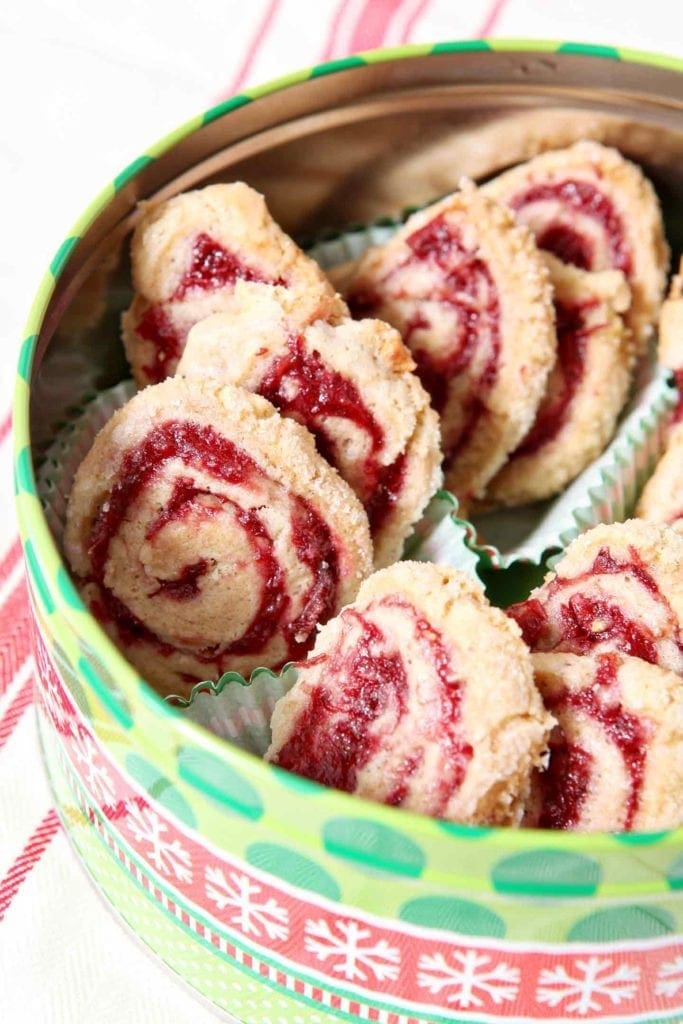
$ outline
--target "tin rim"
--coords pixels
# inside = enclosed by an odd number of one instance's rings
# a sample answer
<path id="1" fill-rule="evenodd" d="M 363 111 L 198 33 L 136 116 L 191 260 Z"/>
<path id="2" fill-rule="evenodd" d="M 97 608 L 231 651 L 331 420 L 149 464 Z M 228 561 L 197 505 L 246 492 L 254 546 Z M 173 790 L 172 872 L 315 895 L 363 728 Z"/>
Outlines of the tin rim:
<path id="1" fill-rule="evenodd" d="M 116 681 L 116 686 L 132 705 L 143 703 L 185 739 L 224 760 L 226 752 L 267 787 L 273 778 L 289 774 L 254 755 L 234 747 L 188 719 L 161 698 L 123 656 L 83 604 L 54 541 L 37 494 L 29 431 L 30 373 L 43 318 L 57 281 L 74 246 L 115 193 L 145 166 L 199 128 L 247 104 L 308 80 L 372 64 L 467 52 L 523 52 L 579 55 L 605 61 L 639 64 L 683 74 L 683 59 L 651 52 L 584 43 L 509 38 L 501 39 L 450 41 L 371 50 L 296 71 L 230 97 L 166 134 L 126 167 L 89 203 L 56 253 L 40 283 L 28 316 L 19 355 L 12 413 L 14 491 L 18 525 L 29 580 L 37 593 L 60 611 L 71 630 L 86 641 Z M 547 830 L 456 825 L 453 834 L 439 830 L 442 843 L 456 843 L 486 833 L 496 846 L 529 850 L 554 846 L 568 850 L 610 851 L 622 843 L 636 845 L 666 838 L 667 845 L 683 843 L 683 827 L 666 833 L 551 832 Z M 324 790 L 332 809 L 347 815 L 362 806 L 369 818 L 389 827 L 400 825 L 411 835 L 433 835 L 438 822 L 405 809 L 385 806 L 304 779 L 302 789 Z M 116 718 L 121 713 L 104 680 L 90 672 L 88 680 Z M 305 802 L 305 796 L 290 791 L 290 799 Z M 56 580 L 58 585 L 52 588 L 47 580 Z"/>

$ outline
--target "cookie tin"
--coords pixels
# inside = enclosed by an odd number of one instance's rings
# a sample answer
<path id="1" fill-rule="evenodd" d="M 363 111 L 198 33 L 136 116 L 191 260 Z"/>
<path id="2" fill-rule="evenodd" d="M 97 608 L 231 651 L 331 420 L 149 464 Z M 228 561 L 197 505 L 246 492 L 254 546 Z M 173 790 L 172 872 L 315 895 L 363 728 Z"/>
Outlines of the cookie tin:
<path id="1" fill-rule="evenodd" d="M 683 830 L 662 834 L 586 835 L 457 826 L 356 799 L 289 775 L 213 734 L 156 696 L 112 645 L 78 598 L 37 496 L 36 472 L 52 439 L 72 408 L 127 376 L 116 322 L 130 298 L 126 246 L 140 200 L 164 197 L 213 181 L 242 178 L 265 194 L 274 216 L 301 241 L 397 212 L 450 190 L 462 174 L 483 177 L 545 148 L 586 136 L 601 139 L 642 163 L 662 198 L 672 249 L 683 250 L 683 63 L 670 58 L 575 44 L 493 40 L 418 46 L 364 54 L 310 69 L 239 95 L 178 128 L 128 167 L 90 205 L 56 254 L 31 310 L 19 360 L 14 415 L 16 501 L 34 616 L 38 716 L 44 757 L 61 820 L 84 867 L 113 910 L 172 971 L 229 1018 L 249 1024 L 315 1024 L 356 1019 L 395 1024 L 475 1021 L 679 1021 L 683 1014 Z"/>

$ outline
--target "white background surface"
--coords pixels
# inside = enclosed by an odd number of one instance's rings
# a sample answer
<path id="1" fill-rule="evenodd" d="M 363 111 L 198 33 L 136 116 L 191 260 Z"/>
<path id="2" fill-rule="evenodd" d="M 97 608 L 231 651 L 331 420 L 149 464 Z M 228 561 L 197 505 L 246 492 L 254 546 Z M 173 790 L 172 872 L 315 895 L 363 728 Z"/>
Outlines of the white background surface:
<path id="1" fill-rule="evenodd" d="M 3 4 L 0 16 L 0 71 L 2 90 L 2 133 L 0 137 L 0 281 L 0 417 L 9 405 L 16 353 L 30 301 L 46 266 L 81 210 L 110 179 L 161 135 L 229 93 L 242 68 L 250 85 L 331 56 L 344 56 L 353 41 L 353 25 L 368 0 L 197 0 L 195 4 L 156 0 L 107 4 L 97 0 L 28 0 Z M 58 833 L 17 894 L 0 925 L 0 1019 L 8 1024 L 80 1024 L 201 1023 L 216 1019 L 139 950 L 105 912 L 72 857 L 64 836 Z M 400 42 L 413 20 L 412 42 L 479 35 L 493 19 L 493 35 L 590 41 L 683 55 L 683 4 L 678 0 L 498 0 L 403 0 L 387 33 L 387 43 Z M 0 879 L 8 870 L 50 806 L 39 763 L 31 711 L 22 716 L 0 754 Z M 13 537 L 9 479 L 9 444 L 0 446 L 0 557 Z M 267 35 L 246 69 L 243 61 L 267 10 L 274 11 Z M 15 686 L 33 669 L 29 658 L 16 675 Z M 0 699 L 0 718 L 12 697 L 11 687 Z M 0 604 L 10 588 L 0 588 Z"/>

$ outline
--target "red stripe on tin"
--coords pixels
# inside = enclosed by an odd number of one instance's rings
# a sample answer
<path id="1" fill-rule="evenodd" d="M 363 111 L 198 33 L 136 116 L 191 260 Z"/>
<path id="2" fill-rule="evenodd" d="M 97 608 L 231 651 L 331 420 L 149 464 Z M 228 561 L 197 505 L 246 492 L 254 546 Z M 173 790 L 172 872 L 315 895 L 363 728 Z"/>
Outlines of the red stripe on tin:
<path id="1" fill-rule="evenodd" d="M 54 809 L 50 809 L 32 834 L 21 852 L 0 883 L 0 922 L 4 917 L 19 889 L 35 866 L 39 863 L 44 853 L 60 826 L 59 820 Z"/>
<path id="2" fill-rule="evenodd" d="M 15 586 L 0 610 L 0 695 L 5 692 L 31 651 L 30 618 L 26 581 L 23 577 L 20 582 Z"/>
<path id="3" fill-rule="evenodd" d="M 0 720 L 0 751 L 12 734 L 26 709 L 32 703 L 33 681 L 32 676 L 29 676 L 13 700 Z"/>
<path id="4" fill-rule="evenodd" d="M 495 0 L 490 6 L 479 28 L 475 34 L 475 38 L 485 38 L 491 35 L 499 20 L 507 4 L 508 0 Z"/>
<path id="5" fill-rule="evenodd" d="M 4 583 L 5 581 L 13 571 L 19 560 L 21 553 L 21 546 L 19 537 L 16 537 L 13 542 L 5 553 L 0 561 L 0 585 Z"/>

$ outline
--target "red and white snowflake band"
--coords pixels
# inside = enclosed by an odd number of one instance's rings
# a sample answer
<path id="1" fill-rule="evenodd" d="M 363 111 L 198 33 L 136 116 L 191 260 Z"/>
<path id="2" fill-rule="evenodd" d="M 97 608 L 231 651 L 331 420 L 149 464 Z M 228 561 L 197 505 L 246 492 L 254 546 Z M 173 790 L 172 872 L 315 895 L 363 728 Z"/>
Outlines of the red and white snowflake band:
<path id="1" fill-rule="evenodd" d="M 81 808 L 120 869 L 134 878 L 149 899 L 175 918 L 181 931 L 201 939 L 207 952 L 230 962 L 258 981 L 349 1020 L 361 1019 L 386 1024 L 426 1024 L 437 1017 L 446 1021 L 618 1021 L 625 1024 L 652 1018 L 674 1018 L 683 1008 L 683 958 L 677 938 L 598 944 L 548 945 L 477 939 L 376 917 L 293 887 L 224 853 L 181 824 L 122 773 L 102 747 L 63 686 L 41 639 L 36 633 L 39 697 L 60 745 L 62 766 Z"/>

